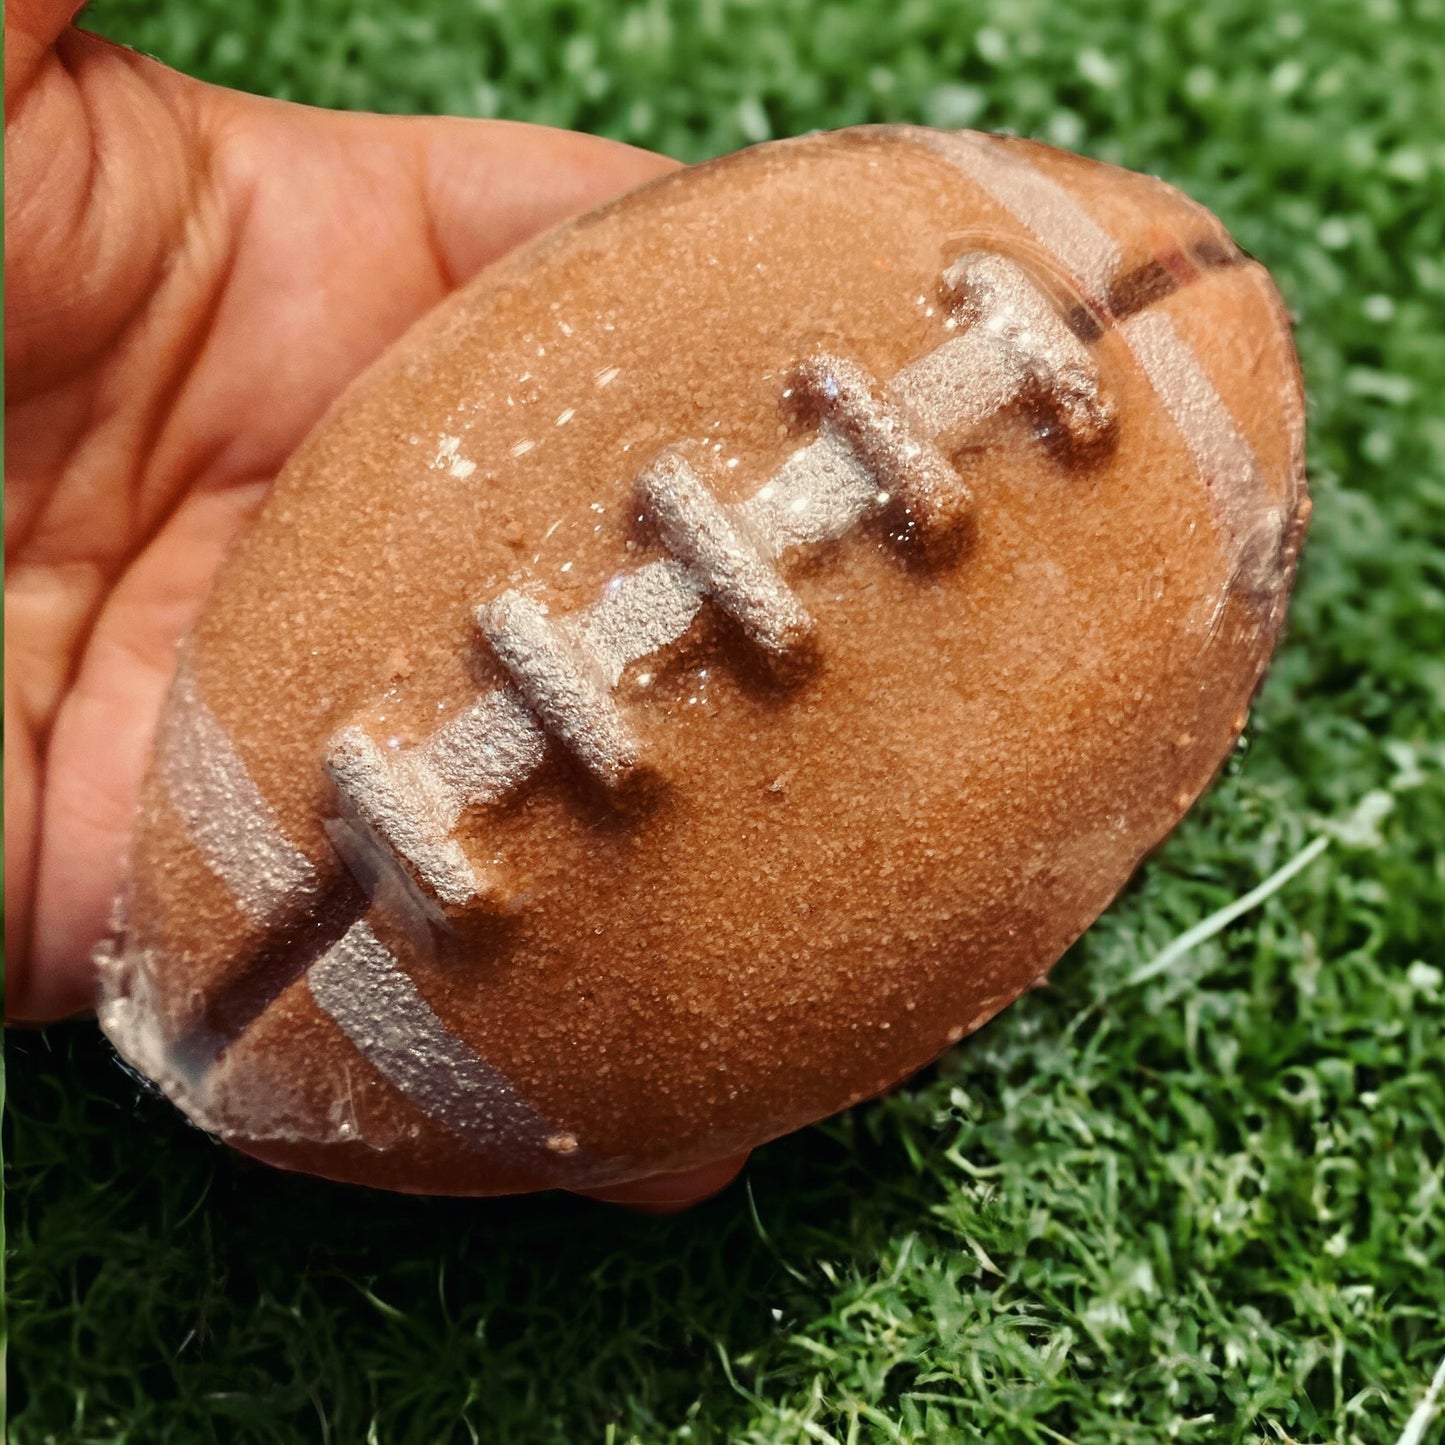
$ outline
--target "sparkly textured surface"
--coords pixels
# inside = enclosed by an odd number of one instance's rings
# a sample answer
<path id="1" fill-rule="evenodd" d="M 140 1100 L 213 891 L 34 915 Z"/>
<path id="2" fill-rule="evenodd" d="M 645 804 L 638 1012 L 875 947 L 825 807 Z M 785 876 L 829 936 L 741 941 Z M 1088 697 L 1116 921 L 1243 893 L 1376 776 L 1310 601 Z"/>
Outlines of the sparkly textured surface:
<path id="1" fill-rule="evenodd" d="M 830 430 L 853 452 L 881 497 L 899 505 L 908 518 L 930 541 L 953 536 L 967 522 L 972 498 L 965 483 L 934 442 L 905 411 L 877 397 L 878 382 L 850 360 L 821 353 L 807 358 L 793 374 L 793 387 L 825 420 Z M 947 429 L 949 418 L 945 399 L 950 392 L 966 398 L 981 420 L 1013 399 L 1012 389 L 991 385 L 990 346 L 980 358 L 977 346 L 962 348 L 946 343 L 903 373 L 896 383 L 934 422 L 933 432 Z"/>
<path id="2" fill-rule="evenodd" d="M 278 829 L 273 812 L 253 783 L 229 738 L 201 696 L 190 668 L 183 660 L 173 690 L 174 701 L 156 746 L 169 805 L 184 819 L 190 837 L 216 873 L 226 879 L 242 909 L 254 919 L 265 921 L 280 907 L 312 888 L 316 874 L 306 856 L 288 844 Z"/>
<path id="3" fill-rule="evenodd" d="M 639 484 L 639 498 L 646 515 L 656 524 L 665 546 L 685 564 L 700 589 L 767 651 L 782 655 L 803 642 L 813 626 L 811 618 L 771 564 L 774 549 L 770 539 L 762 545 L 734 524 L 684 457 L 669 451 L 644 471 Z"/>
<path id="4" fill-rule="evenodd" d="M 517 1095 L 508 1082 L 473 1054 L 442 1024 L 365 922 L 358 922 L 306 975 L 306 985 L 321 1009 L 339 1025 L 363 1055 L 397 1090 L 472 1148 L 485 1153 L 520 1152 L 546 1147 L 545 1141 L 558 1133 Z"/>
<path id="5" fill-rule="evenodd" d="M 588 655 L 549 617 L 546 607 L 517 592 L 509 591 L 476 609 L 479 628 L 545 729 L 573 756 L 601 781 L 613 787 L 623 782 L 639 761 L 639 747 L 610 697 L 600 661 Z"/>
<path id="6" fill-rule="evenodd" d="M 1237 736 L 1279 623 L 1305 516 L 1299 380 L 1278 298 L 1210 215 L 1161 184 L 1036 146 L 894 128 L 789 141 L 667 179 L 558 233 L 443 305 L 352 388 L 294 459 L 220 583 L 191 643 L 200 686 L 280 834 L 327 882 L 328 931 L 321 985 L 244 928 L 215 925 L 246 888 L 246 861 L 197 846 L 165 790 L 150 792 L 137 847 L 130 937 L 145 950 L 150 1007 L 188 1040 L 219 1011 L 241 1028 L 201 1087 L 206 1124 L 263 1158 L 396 1187 L 482 1192 L 617 1180 L 706 1164 L 874 1093 L 986 1021 L 1047 969 L 1205 786 Z M 742 537 L 813 621 L 814 667 L 776 676 L 735 608 L 705 606 L 711 584 L 734 585 Z M 1129 319 L 1168 318 L 1145 367 L 1109 309 L 1112 284 L 1164 248 L 1204 258 Z M 667 448 L 700 479 L 729 530 L 700 545 L 679 525 L 698 488 L 649 509 L 636 484 Z M 532 1135 L 464 1126 L 472 1075 L 497 1080 Z M 384 866 L 390 824 L 412 829 L 442 885 L 430 911 L 419 880 Z M 1275 516 L 1274 546 L 1242 585 L 1235 498 Z M 912 540 L 964 507 L 967 544 L 944 557 Z M 263 1001 L 269 976 L 275 1000 L 238 1013 L 205 1004 L 217 995 Z M 305 596 L 308 628 L 284 625 Z"/>
<path id="7" fill-rule="evenodd" d="M 540 725 L 605 785 L 617 787 L 640 761 L 635 740 L 609 694 L 627 665 L 679 640 L 695 615 L 695 598 L 705 593 L 770 654 L 793 652 L 813 631 L 813 621 L 770 564 L 789 545 L 835 540 L 866 515 L 896 502 L 938 561 L 969 518 L 972 499 L 967 487 L 923 427 L 965 443 L 967 432 L 1023 398 L 1059 416 L 1073 452 L 1097 446 L 1113 426 L 1113 409 L 1100 393 L 1095 365 L 1024 273 L 999 256 L 967 255 L 944 271 L 941 288 L 949 322 L 967 325 L 968 336 L 945 342 L 893 378 L 902 407 L 876 397 L 877 383 L 853 362 L 819 352 L 792 370 L 782 398 L 797 398 L 823 427 L 817 440 L 793 452 L 752 497 L 730 509 L 718 504 L 681 452 L 671 447 L 642 470 L 637 500 L 685 571 L 654 564 L 612 577 L 599 602 L 557 626 L 541 604 L 510 590 L 476 609 L 477 623 Z M 497 800 L 542 761 L 531 723 L 521 717 L 514 698 L 499 692 L 465 709 L 466 725 L 448 724 L 411 749 L 396 737 L 379 743 L 353 722 L 328 743 L 328 769 L 343 809 L 395 854 L 395 864 L 446 905 L 464 904 L 487 891 L 450 832 L 467 804 Z M 1232 489 L 1254 484 L 1254 463 L 1243 440 L 1234 435 Z M 1189 375 L 1191 412 L 1221 404 L 1197 366 Z M 852 458 L 840 490 L 834 460 L 841 450 Z M 1154 369 L 1155 386 L 1180 390 L 1166 370 Z M 1230 430 L 1210 413 L 1210 436 Z M 1202 468 L 1216 460 L 1196 447 Z"/>

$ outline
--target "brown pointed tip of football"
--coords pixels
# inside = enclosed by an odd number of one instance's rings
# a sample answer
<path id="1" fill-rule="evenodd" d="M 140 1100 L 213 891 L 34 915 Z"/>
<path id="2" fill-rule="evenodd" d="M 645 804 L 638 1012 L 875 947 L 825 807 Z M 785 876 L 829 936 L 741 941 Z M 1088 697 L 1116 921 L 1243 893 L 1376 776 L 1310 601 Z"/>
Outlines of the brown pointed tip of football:
<path id="1" fill-rule="evenodd" d="M 203 1128 L 278 1166 L 404 1191 L 483 1194 L 557 1187 L 609 1193 L 633 1180 L 704 1170 L 894 1084 L 990 1018 L 1045 973 L 1207 785 L 1233 746 L 1281 625 L 1307 515 L 1301 382 L 1283 308 L 1268 277 L 1205 211 L 1163 183 L 1024 141 L 905 128 L 865 128 L 767 145 L 671 175 L 549 235 L 449 298 L 348 389 L 290 462 L 184 648 L 136 826 L 125 929 L 104 957 L 102 1022 L 119 1049 Z"/>

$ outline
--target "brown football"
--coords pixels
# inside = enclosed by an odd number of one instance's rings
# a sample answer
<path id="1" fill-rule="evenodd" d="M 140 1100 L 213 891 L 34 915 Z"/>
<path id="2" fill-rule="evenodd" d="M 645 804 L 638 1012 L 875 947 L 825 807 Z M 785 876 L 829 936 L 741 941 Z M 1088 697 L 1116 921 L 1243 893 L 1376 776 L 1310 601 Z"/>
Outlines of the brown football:
<path id="1" fill-rule="evenodd" d="M 136 827 L 123 929 L 103 959 L 102 1023 L 118 1048 L 199 1124 L 246 1152 L 287 1167 L 399 1190 L 475 1194 L 609 1184 L 707 1165 L 886 1088 L 989 1019 L 1047 970 L 1186 811 L 1231 751 L 1279 630 L 1306 520 L 1301 379 L 1277 291 L 1211 215 L 1165 184 L 1025 141 L 890 126 L 781 141 L 674 174 L 550 234 L 446 301 L 350 387 L 292 459 L 184 647 Z"/>

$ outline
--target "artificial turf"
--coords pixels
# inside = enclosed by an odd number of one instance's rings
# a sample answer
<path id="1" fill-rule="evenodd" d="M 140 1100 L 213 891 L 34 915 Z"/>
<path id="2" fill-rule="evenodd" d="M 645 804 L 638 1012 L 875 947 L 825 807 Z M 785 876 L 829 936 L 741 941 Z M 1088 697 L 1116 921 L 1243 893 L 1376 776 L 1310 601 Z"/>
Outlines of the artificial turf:
<path id="1" fill-rule="evenodd" d="M 1146 5 L 1024 0 L 649 3 L 104 0 L 84 23 L 207 79 L 323 105 L 512 116 L 595 130 L 694 159 L 808 128 L 887 119 L 1014 130 L 1168 177 L 1212 207 L 1274 272 L 1295 315 L 1311 399 L 1310 475 L 1318 507 L 1290 628 L 1244 746 L 1212 793 L 1051 979 L 903 1090 L 757 1152 L 742 1185 L 692 1213 L 658 1224 L 561 1197 L 477 1203 L 396 1199 L 268 1173 L 217 1148 L 125 1075 L 91 1025 L 9 1038 L 8 1227 L 12 1438 L 21 1445 L 105 1442 L 807 1442 L 1395 1442 L 1439 1440 L 1445 1427 L 1417 1409 L 1445 1352 L 1445 335 L 1445 5 L 1439 0 L 1154 0 Z M 1331 840 L 1264 901 L 1154 968 L 1169 945 L 1318 840 Z"/>

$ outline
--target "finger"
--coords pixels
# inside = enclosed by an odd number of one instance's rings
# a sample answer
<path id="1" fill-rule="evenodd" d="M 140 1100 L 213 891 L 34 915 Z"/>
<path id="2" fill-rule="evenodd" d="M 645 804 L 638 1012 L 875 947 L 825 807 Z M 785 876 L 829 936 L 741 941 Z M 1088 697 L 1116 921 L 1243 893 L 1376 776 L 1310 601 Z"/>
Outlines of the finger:
<path id="1" fill-rule="evenodd" d="M 153 457 L 162 472 L 191 475 L 198 459 L 207 459 L 206 485 L 275 471 L 341 388 L 450 291 L 533 234 L 674 167 L 676 163 L 617 143 L 536 126 L 490 121 L 369 115 L 318 110 L 186 82 L 187 109 L 198 117 L 221 214 L 238 217 L 224 289 L 213 306 L 207 352 L 199 358 Z M 231 426 L 238 413 L 252 419 L 241 432 Z"/>
<path id="2" fill-rule="evenodd" d="M 516 246 L 555 225 L 675 169 L 678 161 L 602 138 L 522 123 L 436 119 L 414 120 L 420 181 L 444 271 L 455 283 L 466 279 Z"/>
<path id="3" fill-rule="evenodd" d="M 653 1215 L 666 1215 L 681 1211 L 714 1196 L 729 1185 L 739 1174 L 750 1156 L 750 1150 L 696 1169 L 673 1174 L 661 1174 L 602 1189 L 575 1191 L 583 1196 L 607 1203 L 618 1204 L 638 1212 Z"/>
<path id="4" fill-rule="evenodd" d="M 5 176 L 6 314 L 5 339 L 7 405 L 57 393 L 64 385 L 87 385 L 128 332 L 135 336 L 187 232 L 187 215 L 204 189 L 204 156 L 178 104 L 166 68 L 80 31 L 69 28 L 54 46 L 42 50 L 21 94 L 7 88 Z M 63 456 L 69 437 L 54 443 Z"/>
<path id="5" fill-rule="evenodd" d="M 116 584 L 94 626 L 81 666 L 56 716 L 49 738 L 49 776 L 43 804 L 43 835 L 66 845 L 42 850 L 30 943 L 30 966 L 13 1001 L 7 989 L 7 1008 L 14 1017 L 45 1021 L 95 1006 L 97 979 L 91 951 L 109 929 L 114 902 L 121 889 L 133 818 L 182 634 L 189 629 L 225 552 L 259 507 L 269 482 L 192 493 Z"/>
<path id="6" fill-rule="evenodd" d="M 385 193 L 401 218 L 414 216 L 428 223 L 439 269 L 453 287 L 520 244 L 547 229 L 681 166 L 676 160 L 608 139 L 529 123 L 452 117 L 400 116 L 326 110 L 258 97 L 186 80 L 214 156 L 231 160 L 213 165 L 247 191 L 285 183 L 285 172 L 311 152 L 326 151 L 341 170 L 363 178 L 372 200 Z M 258 159 L 273 156 L 282 172 L 259 173 Z M 278 150 L 273 137 L 287 137 L 292 144 Z"/>
<path id="7" fill-rule="evenodd" d="M 7 119 L 13 112 L 14 106 L 44 56 L 80 8 L 84 0 L 6 0 L 4 22 L 5 56 L 5 86 Z"/>
<path id="8" fill-rule="evenodd" d="M 5 868 L 5 1017 L 27 1020 L 33 1016 L 29 1006 L 30 970 L 27 966 L 40 762 L 35 735 L 18 701 L 18 686 L 7 669 L 5 684 L 4 812 Z"/>
<path id="9" fill-rule="evenodd" d="M 5 25 L 8 40 L 13 30 L 50 44 L 82 8 L 86 0 L 5 0 Z"/>

